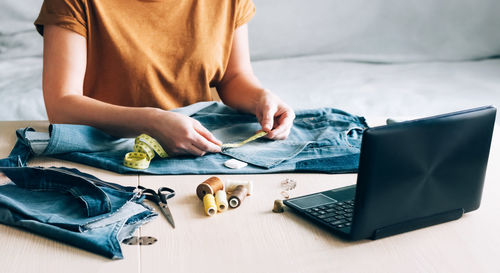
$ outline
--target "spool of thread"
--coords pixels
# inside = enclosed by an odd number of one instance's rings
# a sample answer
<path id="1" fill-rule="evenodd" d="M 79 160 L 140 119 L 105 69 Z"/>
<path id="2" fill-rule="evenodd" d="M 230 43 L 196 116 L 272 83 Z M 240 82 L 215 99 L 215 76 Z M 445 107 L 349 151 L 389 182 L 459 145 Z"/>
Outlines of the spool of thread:
<path id="1" fill-rule="evenodd" d="M 243 181 L 231 180 L 227 180 L 227 181 L 225 184 L 225 188 L 227 192 L 233 192 L 237 186 L 242 185 L 246 187 L 247 189 L 247 194 L 250 195 L 253 193 L 253 182 L 251 181 Z"/>
<path id="2" fill-rule="evenodd" d="M 229 198 L 229 205 L 231 208 L 235 208 L 239 207 L 247 195 L 248 190 L 246 189 L 248 188 L 243 185 L 238 185 L 234 190 Z"/>
<path id="3" fill-rule="evenodd" d="M 218 211 L 221 212 L 222 212 L 228 209 L 228 204 L 227 195 L 225 191 L 224 190 L 220 190 L 216 192 L 215 197 L 215 202 L 217 206 Z"/>
<path id="4" fill-rule="evenodd" d="M 201 201 L 202 200 L 206 194 L 210 194 L 215 195 L 216 192 L 224 189 L 224 183 L 219 178 L 214 176 L 209 178 L 200 184 L 198 186 L 196 190 L 197 195 Z"/>
<path id="5" fill-rule="evenodd" d="M 206 194 L 203 198 L 203 200 L 205 212 L 206 215 L 211 216 L 215 215 L 217 211 L 217 205 L 216 207 L 215 197 L 211 194 Z"/>

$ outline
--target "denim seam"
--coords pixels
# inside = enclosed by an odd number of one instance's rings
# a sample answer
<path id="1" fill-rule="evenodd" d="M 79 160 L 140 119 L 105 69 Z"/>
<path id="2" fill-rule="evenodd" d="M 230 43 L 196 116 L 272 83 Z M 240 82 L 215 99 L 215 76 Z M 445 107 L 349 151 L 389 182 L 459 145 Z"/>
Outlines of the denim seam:
<path id="1" fill-rule="evenodd" d="M 260 161 L 256 162 L 248 162 L 250 163 L 257 166 L 267 168 L 271 168 L 281 163 L 282 162 L 294 157 L 295 156 L 299 153 L 304 150 L 307 145 L 308 144 L 305 144 L 300 147 L 296 148 L 293 152 L 290 157 L 284 159 L 280 159 L 272 161 L 271 164 L 264 164 L 266 163 Z M 233 152 L 232 153 L 225 151 L 221 152 L 224 154 L 240 160 L 244 161 L 246 156 L 243 152 L 243 154 L 233 150 Z"/>
<path id="2" fill-rule="evenodd" d="M 126 222 L 126 218 L 121 221 L 116 222 L 115 226 L 112 231 L 110 235 L 112 235 L 107 237 L 107 241 L 110 243 L 112 250 L 113 256 L 114 254 L 113 259 L 116 258 L 114 257 L 119 258 L 123 256 L 121 248 L 119 244 L 119 242 L 117 242 L 117 238 L 119 231 Z"/>
<path id="3" fill-rule="evenodd" d="M 49 128 L 50 133 L 49 142 L 45 150 L 42 154 L 42 155 L 47 154 L 51 154 L 54 148 L 57 147 L 57 142 L 59 139 L 59 131 L 57 126 L 54 126 L 50 125 Z"/>
<path id="4" fill-rule="evenodd" d="M 105 192 L 98 186 L 97 186 L 91 181 L 87 178 L 68 171 L 63 171 L 55 169 L 43 169 L 41 170 L 45 172 L 50 171 L 58 173 L 62 173 L 70 176 L 74 178 L 83 180 L 91 185 L 105 196 L 105 201 L 104 199 L 102 203 L 106 204 L 105 205 L 105 210 L 106 212 L 110 212 L 112 208 L 111 206 L 111 202 L 109 198 Z M 81 191 L 76 187 L 67 188 L 65 184 L 51 182 L 50 185 L 51 184 L 57 187 L 60 187 L 71 193 L 76 198 L 78 198 L 84 201 L 87 207 L 89 206 L 87 200 L 81 196 Z M 90 209 L 86 211 L 88 211 L 89 215 L 93 215 L 94 214 L 90 214 Z M 75 194 L 72 193 L 74 192 Z"/>
<path id="5" fill-rule="evenodd" d="M 96 218 L 91 221 L 84 223 L 81 227 L 82 230 L 88 230 L 88 229 L 84 227 L 88 225 L 112 216 L 113 215 L 118 212 L 121 211 L 122 207 L 120 207 L 115 211 L 111 213 L 102 214 L 101 217 Z M 137 195 L 133 195 L 129 200 L 126 201 L 131 202 L 133 202 L 141 205 L 147 209 L 152 211 L 153 209 L 150 207 L 141 202 L 138 202 L 132 201 L 136 198 L 138 198 Z"/>
<path id="6" fill-rule="evenodd" d="M 79 190 L 74 187 L 68 189 L 68 192 L 72 194 L 73 196 L 82 201 L 85 205 L 87 213 L 87 217 L 91 216 L 89 215 L 94 215 L 95 212 L 94 211 L 92 207 L 91 207 L 86 199 L 87 198 L 82 198 L 81 193 Z"/>

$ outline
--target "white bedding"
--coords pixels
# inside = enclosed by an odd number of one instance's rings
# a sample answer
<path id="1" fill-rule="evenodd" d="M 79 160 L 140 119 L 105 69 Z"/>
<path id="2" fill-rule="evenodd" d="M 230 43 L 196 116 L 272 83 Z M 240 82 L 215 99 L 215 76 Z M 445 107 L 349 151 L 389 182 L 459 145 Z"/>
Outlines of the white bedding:
<path id="1" fill-rule="evenodd" d="M 250 42 L 255 72 L 264 85 L 275 92 L 295 108 L 337 107 L 359 115 L 369 116 L 420 116 L 488 104 L 500 106 L 500 59 L 485 59 L 481 61 L 461 61 L 465 59 L 485 58 L 494 55 L 500 55 L 500 2 L 496 0 L 450 0 L 436 1 L 398 0 L 352 1 L 328 0 L 254 0 L 257 6 L 257 14 L 250 24 Z M 35 31 L 33 24 L 43 0 L 0 0 L 0 120 L 37 120 L 46 119 L 41 89 L 42 61 L 42 39 Z M 398 64 L 386 64 L 363 62 L 343 62 L 343 60 L 396 62 Z M 454 60 L 454 62 L 422 62 L 429 60 Z M 293 57 L 306 54 L 310 56 Z"/>
<path id="2" fill-rule="evenodd" d="M 259 78 L 265 86 L 272 90 L 289 103 L 293 108 L 332 107 L 340 108 L 355 114 L 386 117 L 395 116 L 423 116 L 483 105 L 492 105 L 500 106 L 500 59 L 490 59 L 481 61 L 461 62 L 430 62 L 399 64 L 381 64 L 331 61 L 328 56 L 318 56 L 314 57 L 261 61 L 254 63 L 254 69 Z"/>
<path id="3" fill-rule="evenodd" d="M 0 60 L 0 120 L 47 120 L 41 89 L 42 79 L 42 68 L 41 57 L 33 57 L 29 58 L 23 58 L 7 60 Z"/>
<path id="4" fill-rule="evenodd" d="M 329 61 L 327 56 L 275 60 L 259 61 L 253 63 L 255 72 L 263 84 L 276 93 L 295 108 L 336 107 L 360 115 L 369 116 L 422 116 L 482 105 L 492 105 L 500 106 L 500 59 L 466 62 L 391 64 L 377 64 Z M 0 120 L 35 120 L 46 119 L 41 89 L 41 58 L 32 57 L 9 60 L 0 60 Z"/>

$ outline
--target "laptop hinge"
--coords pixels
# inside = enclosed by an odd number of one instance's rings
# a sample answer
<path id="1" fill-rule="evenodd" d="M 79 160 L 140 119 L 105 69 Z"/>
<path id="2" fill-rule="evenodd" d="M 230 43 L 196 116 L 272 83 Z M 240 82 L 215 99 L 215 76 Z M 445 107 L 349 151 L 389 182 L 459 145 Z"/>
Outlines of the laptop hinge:
<path id="1" fill-rule="evenodd" d="M 397 234 L 414 230 L 438 224 L 458 219 L 464 214 L 464 208 L 457 209 L 448 211 L 441 213 L 436 214 L 429 216 L 418 218 L 380 228 L 375 230 L 371 239 L 375 240 L 378 239 Z"/>

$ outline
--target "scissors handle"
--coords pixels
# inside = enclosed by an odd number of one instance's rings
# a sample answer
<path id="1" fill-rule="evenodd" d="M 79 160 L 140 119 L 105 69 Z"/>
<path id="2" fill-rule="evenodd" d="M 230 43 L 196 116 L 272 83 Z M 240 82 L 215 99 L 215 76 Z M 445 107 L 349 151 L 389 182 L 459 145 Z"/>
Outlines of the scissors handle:
<path id="1" fill-rule="evenodd" d="M 158 195 L 162 203 L 167 203 L 167 199 L 169 199 L 175 196 L 175 192 L 173 189 L 166 187 L 160 187 L 158 190 Z"/>
<path id="2" fill-rule="evenodd" d="M 140 191 L 141 189 L 140 193 L 145 196 L 146 199 L 154 202 L 157 203 L 160 201 L 160 198 L 159 198 L 157 193 L 154 190 L 145 188 L 141 186 L 139 186 Z"/>

